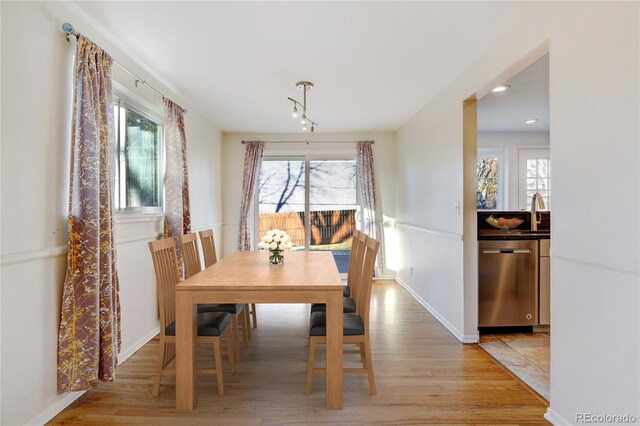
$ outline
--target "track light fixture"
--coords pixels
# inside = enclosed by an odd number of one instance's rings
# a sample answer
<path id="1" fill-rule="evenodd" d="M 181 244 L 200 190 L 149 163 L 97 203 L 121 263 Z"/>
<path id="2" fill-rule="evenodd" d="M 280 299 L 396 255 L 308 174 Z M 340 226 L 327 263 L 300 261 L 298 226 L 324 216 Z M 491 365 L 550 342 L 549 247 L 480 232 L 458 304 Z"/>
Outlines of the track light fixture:
<path id="1" fill-rule="evenodd" d="M 309 122 L 311 125 L 310 131 L 314 133 L 315 128 L 318 124 L 307 117 L 306 113 L 307 109 L 307 92 L 313 87 L 313 83 L 306 81 L 301 81 L 296 84 L 297 89 L 303 91 L 303 102 L 301 103 L 290 97 L 287 99 L 293 102 L 292 118 L 298 118 L 298 111 L 297 107 L 300 106 L 302 110 L 302 116 L 300 122 L 302 126 L 302 131 L 307 131 Z"/>

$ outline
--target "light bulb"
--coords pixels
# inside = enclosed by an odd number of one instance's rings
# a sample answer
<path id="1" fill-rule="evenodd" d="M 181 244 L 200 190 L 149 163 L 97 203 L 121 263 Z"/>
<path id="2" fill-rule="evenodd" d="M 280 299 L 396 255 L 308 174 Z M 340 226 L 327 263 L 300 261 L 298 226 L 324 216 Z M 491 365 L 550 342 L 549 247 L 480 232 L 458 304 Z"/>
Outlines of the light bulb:
<path id="1" fill-rule="evenodd" d="M 307 131 L 307 127 L 306 123 L 305 123 L 302 128 L 303 131 Z"/>
<path id="2" fill-rule="evenodd" d="M 493 93 L 501 93 L 506 91 L 510 89 L 511 86 L 509 85 L 499 85 L 501 86 L 497 86 L 494 88 L 492 90 Z"/>
<path id="3" fill-rule="evenodd" d="M 312 123 L 311 129 L 310 129 L 312 133 L 313 133 L 315 129 L 314 130 L 314 126 Z"/>
<path id="4" fill-rule="evenodd" d="M 298 113 L 296 105 L 295 104 L 292 112 L 292 117 L 295 118 L 297 117 Z"/>
<path id="5" fill-rule="evenodd" d="M 301 121 L 301 124 L 305 125 L 306 128 L 306 121 L 307 119 L 306 114 L 303 114 Z"/>

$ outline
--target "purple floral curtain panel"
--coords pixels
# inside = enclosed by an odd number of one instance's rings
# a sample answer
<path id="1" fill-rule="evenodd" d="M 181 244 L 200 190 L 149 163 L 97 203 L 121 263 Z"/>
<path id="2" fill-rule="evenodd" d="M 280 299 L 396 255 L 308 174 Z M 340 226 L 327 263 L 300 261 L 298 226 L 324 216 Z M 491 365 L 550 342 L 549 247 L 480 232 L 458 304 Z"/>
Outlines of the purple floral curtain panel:
<path id="1" fill-rule="evenodd" d="M 264 148 L 264 143 L 261 141 L 251 141 L 246 143 L 245 159 L 244 164 L 243 188 L 239 221 L 238 251 L 247 251 L 251 249 L 250 244 L 250 234 L 247 223 L 247 218 L 253 199 L 262 160 Z"/>
<path id="2" fill-rule="evenodd" d="M 357 153 L 356 166 L 358 179 L 362 196 L 363 208 L 363 227 L 362 231 L 381 242 L 383 238 L 382 231 L 382 217 L 377 199 L 377 190 L 375 180 L 375 175 L 373 155 L 370 141 L 360 141 L 357 146 Z M 381 276 L 384 270 L 384 260 L 383 249 L 378 251 L 375 267 L 375 276 Z"/>
<path id="3" fill-rule="evenodd" d="M 171 100 L 164 98 L 164 132 L 165 138 L 166 160 L 164 191 L 165 214 L 164 219 L 164 237 L 172 236 L 176 241 L 179 236 L 189 233 L 191 228 L 187 157 L 186 140 L 183 109 Z M 176 252 L 181 275 L 183 276 L 183 268 L 182 253 L 180 249 L 180 244 L 176 244 Z"/>
<path id="4" fill-rule="evenodd" d="M 63 290 L 58 348 L 58 393 L 91 389 L 98 381 L 114 381 L 120 342 L 120 319 L 119 286 L 116 265 L 113 225 L 113 168 L 114 126 L 111 71 L 112 59 L 99 47 L 83 36 L 79 36 L 76 49 L 69 202 L 69 233 L 66 275 Z"/>

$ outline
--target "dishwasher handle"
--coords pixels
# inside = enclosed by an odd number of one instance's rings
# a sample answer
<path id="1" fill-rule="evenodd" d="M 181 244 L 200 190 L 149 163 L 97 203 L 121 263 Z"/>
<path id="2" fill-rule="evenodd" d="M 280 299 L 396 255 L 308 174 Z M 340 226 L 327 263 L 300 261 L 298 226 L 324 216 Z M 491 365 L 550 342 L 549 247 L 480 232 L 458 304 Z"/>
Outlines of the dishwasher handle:
<path id="1" fill-rule="evenodd" d="M 484 254 L 529 254 L 533 251 L 529 248 L 500 248 L 498 249 L 483 249 L 482 252 Z"/>

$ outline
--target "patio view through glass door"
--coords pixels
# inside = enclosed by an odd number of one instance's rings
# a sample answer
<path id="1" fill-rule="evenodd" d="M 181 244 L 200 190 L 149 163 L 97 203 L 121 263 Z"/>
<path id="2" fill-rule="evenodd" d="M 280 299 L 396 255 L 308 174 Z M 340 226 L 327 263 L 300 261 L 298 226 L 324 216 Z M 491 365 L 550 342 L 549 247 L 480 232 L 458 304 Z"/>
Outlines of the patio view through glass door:
<path id="1" fill-rule="evenodd" d="M 349 159 L 307 159 L 297 158 L 273 159 L 265 158 L 262 163 L 257 194 L 258 220 L 258 236 L 270 229 L 277 228 L 285 231 L 291 236 L 295 250 L 324 250 L 332 252 L 340 273 L 347 272 L 353 232 L 356 228 L 357 199 L 356 188 L 356 169 L 355 160 Z"/>

